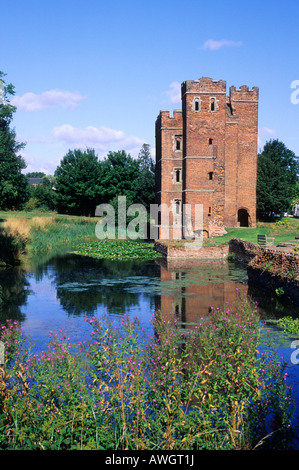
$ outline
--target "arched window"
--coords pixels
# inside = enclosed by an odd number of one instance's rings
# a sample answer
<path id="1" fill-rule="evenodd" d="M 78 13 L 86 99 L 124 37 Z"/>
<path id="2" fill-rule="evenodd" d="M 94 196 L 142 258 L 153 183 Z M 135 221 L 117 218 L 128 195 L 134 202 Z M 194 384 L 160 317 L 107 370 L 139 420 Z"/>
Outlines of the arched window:
<path id="1" fill-rule="evenodd" d="M 199 97 L 195 97 L 193 101 L 192 106 L 193 111 L 197 112 L 201 111 L 201 101 Z"/>
<path id="2" fill-rule="evenodd" d="M 180 168 L 174 168 L 174 183 L 180 183 L 181 181 L 181 173 L 182 169 Z"/>
<path id="3" fill-rule="evenodd" d="M 180 151 L 178 150 L 182 150 L 182 137 L 180 136 L 175 136 L 175 150 Z"/>

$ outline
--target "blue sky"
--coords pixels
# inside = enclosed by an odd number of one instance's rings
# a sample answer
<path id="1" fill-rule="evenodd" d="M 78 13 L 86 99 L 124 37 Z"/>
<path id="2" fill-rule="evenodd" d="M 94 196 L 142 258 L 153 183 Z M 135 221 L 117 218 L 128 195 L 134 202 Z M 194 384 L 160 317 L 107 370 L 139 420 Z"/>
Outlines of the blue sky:
<path id="1" fill-rule="evenodd" d="M 110 2 L 99 0 L 26 0 L 1 1 L 0 53 L 0 70 L 6 73 L 6 81 L 14 85 L 16 94 L 13 102 L 17 107 L 13 123 L 19 140 L 27 143 L 23 155 L 27 164 L 26 171 L 42 171 L 52 175 L 60 161 L 69 149 L 92 147 L 102 159 L 109 150 L 124 149 L 136 157 L 143 143 L 149 143 L 154 153 L 155 141 L 155 120 L 161 109 L 172 110 L 180 107 L 178 90 L 181 82 L 206 76 L 227 81 L 227 93 L 230 86 L 258 86 L 260 90 L 259 121 L 259 148 L 270 138 L 278 138 L 299 156 L 299 104 L 295 104 L 299 99 L 299 40 L 298 24 L 299 4 L 297 0 L 278 2 L 255 0 L 248 2 L 233 1 L 169 0 L 114 0 Z"/>

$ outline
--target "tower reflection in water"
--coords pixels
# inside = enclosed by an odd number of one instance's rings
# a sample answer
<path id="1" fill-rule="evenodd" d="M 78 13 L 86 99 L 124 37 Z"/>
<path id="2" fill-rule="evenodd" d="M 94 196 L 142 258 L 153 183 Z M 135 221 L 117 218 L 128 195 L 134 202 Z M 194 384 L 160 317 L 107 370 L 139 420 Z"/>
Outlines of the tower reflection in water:
<path id="1" fill-rule="evenodd" d="M 160 265 L 161 291 L 160 304 L 156 305 L 166 319 L 172 314 L 187 327 L 199 321 L 201 317 L 208 316 L 211 311 L 211 307 L 220 309 L 234 306 L 240 293 L 246 295 L 248 291 L 246 279 L 246 269 L 242 265 L 238 271 L 237 269 L 225 260 L 170 260 L 160 259 L 156 261 Z"/>

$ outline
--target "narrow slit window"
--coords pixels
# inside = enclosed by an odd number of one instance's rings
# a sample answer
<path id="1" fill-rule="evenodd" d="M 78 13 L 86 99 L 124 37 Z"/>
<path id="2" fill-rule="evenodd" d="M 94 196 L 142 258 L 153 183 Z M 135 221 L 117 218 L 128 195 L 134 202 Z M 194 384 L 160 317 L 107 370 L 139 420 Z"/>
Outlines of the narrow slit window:
<path id="1" fill-rule="evenodd" d="M 213 180 L 213 172 L 209 172 L 208 174 L 209 178 L 209 180 Z"/>
<path id="2" fill-rule="evenodd" d="M 211 207 L 209 207 L 208 217 L 209 216 L 211 216 Z"/>
<path id="3" fill-rule="evenodd" d="M 181 151 L 182 149 L 182 136 L 175 136 L 174 146 L 174 150 L 177 151 Z"/>
<path id="4" fill-rule="evenodd" d="M 179 215 L 180 213 L 180 200 L 175 200 L 175 215 Z"/>
<path id="5" fill-rule="evenodd" d="M 210 110 L 213 111 L 215 111 L 215 98 L 211 98 L 210 106 Z"/>
<path id="6" fill-rule="evenodd" d="M 194 107 L 195 111 L 199 111 L 200 107 L 199 98 L 195 98 L 195 102 L 194 105 L 195 105 Z"/>
<path id="7" fill-rule="evenodd" d="M 176 168 L 174 171 L 174 182 L 176 183 L 180 183 L 181 181 L 181 170 L 180 168 Z"/>
<path id="8" fill-rule="evenodd" d="M 209 145 L 212 145 L 213 143 L 213 139 L 211 138 L 209 138 Z"/>

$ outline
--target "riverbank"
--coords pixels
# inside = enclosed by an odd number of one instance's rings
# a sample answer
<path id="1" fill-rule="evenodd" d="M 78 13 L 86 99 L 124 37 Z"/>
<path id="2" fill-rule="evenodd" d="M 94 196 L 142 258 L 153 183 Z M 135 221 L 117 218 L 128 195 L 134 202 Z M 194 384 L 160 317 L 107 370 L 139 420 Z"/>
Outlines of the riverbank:
<path id="1" fill-rule="evenodd" d="M 0 231 L 0 262 L 3 266 L 8 265 L 12 266 L 20 264 L 26 256 L 34 257 L 56 252 L 58 249 L 65 248 L 65 250 L 78 255 L 99 259 L 126 260 L 152 260 L 162 255 L 153 250 L 153 243 L 146 240 L 127 240 L 109 239 L 99 240 L 96 236 L 96 225 L 100 219 L 95 218 L 61 215 L 54 213 L 23 212 L 0 213 L 1 226 Z"/>
<path id="2" fill-rule="evenodd" d="M 283 298 L 294 303 L 299 304 L 299 253 L 297 249 L 297 245 L 289 243 L 278 243 L 278 246 L 262 246 L 254 243 L 239 239 L 234 239 L 229 242 L 229 253 L 237 259 L 246 263 L 249 284 L 269 291 L 273 293 L 278 297 Z"/>
<path id="3" fill-rule="evenodd" d="M 10 212 L 8 213 L 1 213 L 0 240 L 0 261 L 2 265 L 16 265 L 20 264 L 24 255 L 37 255 L 41 253 L 51 252 L 59 247 L 63 246 L 67 247 L 80 240 L 96 240 L 95 233 L 95 225 L 98 219 L 83 217 L 67 216 L 59 215 L 55 213 L 21 212 L 16 213 Z"/>

